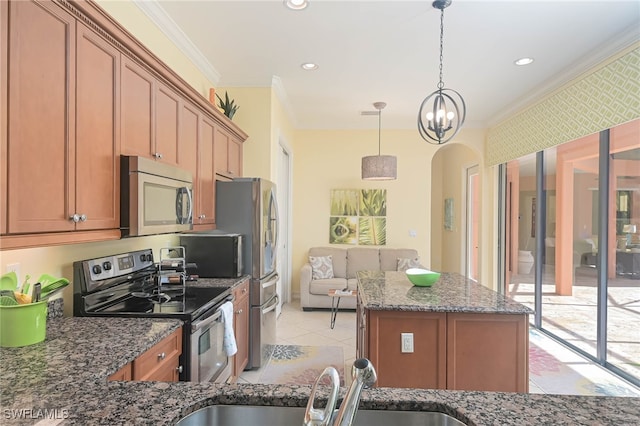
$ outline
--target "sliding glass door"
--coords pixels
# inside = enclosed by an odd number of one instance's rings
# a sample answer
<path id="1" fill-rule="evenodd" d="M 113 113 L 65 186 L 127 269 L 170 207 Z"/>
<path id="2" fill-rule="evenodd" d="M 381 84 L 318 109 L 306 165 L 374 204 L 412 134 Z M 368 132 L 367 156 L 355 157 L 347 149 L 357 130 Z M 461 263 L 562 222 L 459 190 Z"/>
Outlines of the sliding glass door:
<path id="1" fill-rule="evenodd" d="M 540 153 L 521 158 L 507 163 L 506 212 L 506 273 L 508 294 L 516 300 L 533 308 L 536 312 L 532 322 L 538 327 L 603 365 L 640 384 L 640 257 L 640 119 L 616 128 L 566 143 Z"/>
<path id="2" fill-rule="evenodd" d="M 611 199 L 609 215 L 609 238 L 607 302 L 607 361 L 617 368 L 635 377 L 640 378 L 640 160 L 640 125 L 637 121 L 611 129 L 610 146 L 610 168 Z"/>

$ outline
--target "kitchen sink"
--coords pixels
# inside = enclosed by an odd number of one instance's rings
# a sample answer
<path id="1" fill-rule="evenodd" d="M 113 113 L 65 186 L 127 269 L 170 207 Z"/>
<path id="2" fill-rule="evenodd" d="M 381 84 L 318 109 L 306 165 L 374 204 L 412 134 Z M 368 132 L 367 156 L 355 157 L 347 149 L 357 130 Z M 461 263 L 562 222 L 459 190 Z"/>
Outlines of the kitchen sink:
<path id="1" fill-rule="evenodd" d="M 177 421 L 178 426 L 210 425 L 215 426 L 261 425 L 298 426 L 303 424 L 305 408 L 299 407 L 259 406 L 228 405 L 213 405 L 198 410 Z M 446 414 L 437 412 L 403 411 L 371 410 L 358 410 L 354 422 L 354 426 L 400 425 L 405 426 L 459 426 L 466 424 Z"/>

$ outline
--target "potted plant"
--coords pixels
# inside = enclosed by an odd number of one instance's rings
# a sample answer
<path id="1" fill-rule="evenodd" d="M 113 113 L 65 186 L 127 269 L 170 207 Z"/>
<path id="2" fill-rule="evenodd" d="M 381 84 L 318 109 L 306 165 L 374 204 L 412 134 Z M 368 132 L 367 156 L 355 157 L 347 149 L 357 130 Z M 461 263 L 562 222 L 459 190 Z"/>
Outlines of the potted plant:
<path id="1" fill-rule="evenodd" d="M 226 116 L 230 119 L 232 119 L 235 113 L 239 108 L 239 106 L 235 104 L 235 100 L 230 100 L 227 92 L 225 90 L 225 100 L 223 101 L 217 93 L 216 96 L 219 101 L 219 106 L 222 110 L 225 116 Z"/>

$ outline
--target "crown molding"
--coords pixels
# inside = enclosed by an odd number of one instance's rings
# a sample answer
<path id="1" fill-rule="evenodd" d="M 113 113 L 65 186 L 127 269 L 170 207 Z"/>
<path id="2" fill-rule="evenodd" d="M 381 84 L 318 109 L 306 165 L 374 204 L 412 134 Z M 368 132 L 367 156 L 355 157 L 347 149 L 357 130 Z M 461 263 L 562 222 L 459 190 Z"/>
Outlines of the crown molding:
<path id="1" fill-rule="evenodd" d="M 131 0 L 194 64 L 214 86 L 217 86 L 221 78 L 220 74 L 204 55 L 168 14 L 156 0 Z"/>

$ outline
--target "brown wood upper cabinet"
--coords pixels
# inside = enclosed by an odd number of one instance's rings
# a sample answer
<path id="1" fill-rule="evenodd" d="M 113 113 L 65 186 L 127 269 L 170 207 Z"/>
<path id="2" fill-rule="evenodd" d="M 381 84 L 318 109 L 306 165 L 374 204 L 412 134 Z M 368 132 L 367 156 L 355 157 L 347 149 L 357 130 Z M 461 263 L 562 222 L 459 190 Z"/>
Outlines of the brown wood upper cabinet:
<path id="1" fill-rule="evenodd" d="M 9 113 L 8 129 L 9 139 L 3 139 L 3 148 L 8 154 L 6 234 L 107 229 L 119 227 L 119 194 L 117 184 L 118 164 L 116 155 L 119 147 L 118 110 L 120 54 L 114 47 L 76 21 L 74 17 L 56 4 L 49 2 L 20 1 L 7 3 L 2 9 L 2 26 L 9 29 L 7 78 L 9 82 L 7 108 Z"/>
<path id="2" fill-rule="evenodd" d="M 211 229 L 215 223 L 215 180 L 214 157 L 214 147 L 215 125 L 213 121 L 206 117 L 202 116 L 200 122 L 200 135 L 198 147 L 197 170 L 197 179 L 194 188 L 194 229 L 198 230 Z"/>
<path id="3" fill-rule="evenodd" d="M 122 123 L 122 155 L 134 155 L 151 158 L 187 169 L 191 170 L 189 154 L 185 155 L 184 151 L 191 148 L 195 157 L 195 147 L 189 139 L 185 142 L 186 146 L 182 146 L 180 122 L 183 117 L 183 101 L 178 94 L 156 78 L 145 69 L 130 59 L 125 57 L 122 63 L 122 95 L 121 99 Z M 187 134 L 188 139 L 193 134 Z"/>
<path id="4" fill-rule="evenodd" d="M 242 143 L 233 137 L 231 133 L 221 126 L 217 126 L 215 137 L 215 171 L 218 176 L 224 178 L 232 179 L 236 177 L 242 176 Z"/>

